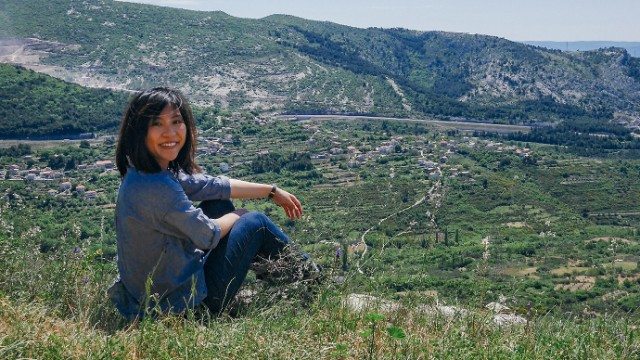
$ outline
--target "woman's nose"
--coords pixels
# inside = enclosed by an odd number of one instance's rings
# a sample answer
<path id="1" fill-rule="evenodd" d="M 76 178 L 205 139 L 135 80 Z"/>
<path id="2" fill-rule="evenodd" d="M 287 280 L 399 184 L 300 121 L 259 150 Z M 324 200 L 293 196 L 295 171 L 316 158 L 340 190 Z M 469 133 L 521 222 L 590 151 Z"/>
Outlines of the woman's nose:
<path id="1" fill-rule="evenodd" d="M 176 132 L 176 131 L 175 127 L 171 124 L 170 125 L 164 126 L 163 129 L 163 135 L 168 136 L 174 135 Z"/>

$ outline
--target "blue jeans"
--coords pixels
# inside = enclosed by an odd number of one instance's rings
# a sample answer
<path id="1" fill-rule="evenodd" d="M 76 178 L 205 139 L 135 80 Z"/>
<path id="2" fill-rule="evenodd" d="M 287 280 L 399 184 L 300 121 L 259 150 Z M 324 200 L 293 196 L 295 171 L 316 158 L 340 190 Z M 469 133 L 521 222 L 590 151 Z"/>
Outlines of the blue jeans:
<path id="1" fill-rule="evenodd" d="M 207 288 L 207 296 L 203 302 L 212 313 L 220 313 L 235 296 L 243 282 L 252 263 L 259 257 L 265 258 L 277 256 L 289 242 L 289 238 L 283 233 L 281 229 L 262 213 L 258 212 L 249 212 L 238 219 L 228 234 L 220 240 L 217 246 L 206 257 L 204 267 L 205 281 Z M 202 202 L 199 206 L 209 218 L 218 218 L 235 210 L 231 200 L 211 200 Z"/>

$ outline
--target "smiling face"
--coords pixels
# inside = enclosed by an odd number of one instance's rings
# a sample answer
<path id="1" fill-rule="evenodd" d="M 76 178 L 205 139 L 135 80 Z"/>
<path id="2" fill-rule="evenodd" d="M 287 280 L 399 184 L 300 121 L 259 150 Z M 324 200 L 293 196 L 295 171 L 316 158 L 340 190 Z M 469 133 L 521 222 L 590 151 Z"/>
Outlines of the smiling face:
<path id="1" fill-rule="evenodd" d="M 162 111 L 158 117 L 149 123 L 145 143 L 148 151 L 155 159 L 162 170 L 166 170 L 169 166 L 170 162 L 176 159 L 186 140 L 187 134 L 187 128 L 179 110 L 175 107 L 167 105 Z"/>

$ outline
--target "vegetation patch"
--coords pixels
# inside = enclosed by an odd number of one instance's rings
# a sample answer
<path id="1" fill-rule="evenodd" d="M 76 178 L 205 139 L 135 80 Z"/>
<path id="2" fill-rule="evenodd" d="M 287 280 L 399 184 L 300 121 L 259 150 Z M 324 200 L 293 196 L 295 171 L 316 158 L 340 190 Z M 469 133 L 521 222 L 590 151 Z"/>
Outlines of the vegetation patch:
<path id="1" fill-rule="evenodd" d="M 577 273 L 583 273 L 589 270 L 590 269 L 589 267 L 571 266 L 563 266 L 565 267 L 561 267 L 554 269 L 551 270 L 550 273 L 556 276 L 562 276 L 569 275 Z"/>
<path id="2" fill-rule="evenodd" d="M 510 228 L 530 228 L 530 226 L 525 222 L 507 222 L 509 223 L 505 223 L 504 225 Z"/>
<path id="3" fill-rule="evenodd" d="M 597 237 L 585 241 L 588 242 L 596 242 L 600 241 L 605 242 L 609 242 L 607 243 L 614 242 L 624 244 L 631 244 L 632 242 L 631 240 L 623 238 L 613 237 Z"/>
<path id="4" fill-rule="evenodd" d="M 573 292 L 582 291 L 587 291 L 592 290 L 596 282 L 596 277 L 590 276 L 576 276 L 573 280 L 567 283 L 556 284 L 554 287 L 555 290 L 560 290 Z"/>
<path id="5" fill-rule="evenodd" d="M 512 268 L 506 268 L 502 270 L 502 273 L 509 276 L 526 277 L 536 279 L 541 278 L 536 274 L 537 272 L 537 267 L 518 268 L 514 267 Z"/>

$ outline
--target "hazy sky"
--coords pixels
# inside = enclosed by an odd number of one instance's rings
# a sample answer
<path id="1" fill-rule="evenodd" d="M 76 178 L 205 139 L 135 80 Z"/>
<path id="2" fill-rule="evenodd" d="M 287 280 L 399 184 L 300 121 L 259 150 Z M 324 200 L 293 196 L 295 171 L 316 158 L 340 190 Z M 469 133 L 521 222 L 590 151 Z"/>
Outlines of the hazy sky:
<path id="1" fill-rule="evenodd" d="M 418 30 L 439 30 L 494 35 L 517 41 L 536 40 L 570 41 L 587 40 L 640 41 L 640 0 L 426 0 L 226 0 L 134 0 L 136 2 L 200 10 L 221 10 L 236 17 L 258 18 L 273 14 L 287 14 L 315 20 L 325 20 L 358 27 L 400 27 Z"/>

